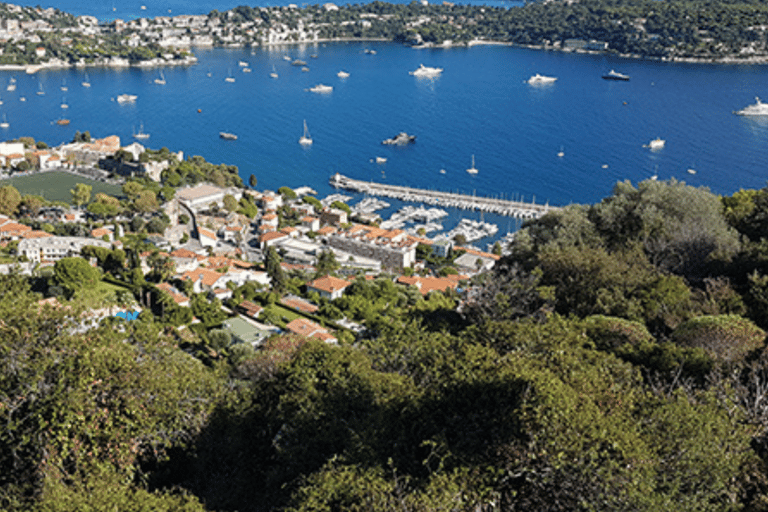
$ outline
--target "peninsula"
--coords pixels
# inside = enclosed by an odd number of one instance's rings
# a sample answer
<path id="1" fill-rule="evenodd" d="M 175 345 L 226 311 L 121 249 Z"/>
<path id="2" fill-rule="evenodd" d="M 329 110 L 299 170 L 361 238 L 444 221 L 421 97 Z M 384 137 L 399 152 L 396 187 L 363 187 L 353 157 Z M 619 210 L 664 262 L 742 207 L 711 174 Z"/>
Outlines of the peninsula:
<path id="1" fill-rule="evenodd" d="M 768 63 L 768 6 L 758 1 L 714 2 L 695 0 L 686 3 L 619 0 L 613 2 L 598 0 L 534 2 L 508 8 L 451 4 L 447 2 L 435 4 L 422 0 L 405 5 L 380 2 L 338 6 L 332 2 L 319 5 L 272 7 L 241 6 L 227 11 L 196 15 L 159 16 L 152 18 L 100 20 L 92 16 L 75 16 L 56 9 L 0 4 L 0 40 L 5 41 L 0 57 L 0 68 L 34 71 L 46 67 L 98 66 L 145 66 L 188 65 L 197 62 L 191 51 L 193 47 L 237 47 L 316 43 L 337 40 L 379 40 L 399 42 L 418 48 L 445 48 L 483 44 L 507 44 L 547 50 L 614 54 L 622 56 L 672 61 L 737 63 Z"/>

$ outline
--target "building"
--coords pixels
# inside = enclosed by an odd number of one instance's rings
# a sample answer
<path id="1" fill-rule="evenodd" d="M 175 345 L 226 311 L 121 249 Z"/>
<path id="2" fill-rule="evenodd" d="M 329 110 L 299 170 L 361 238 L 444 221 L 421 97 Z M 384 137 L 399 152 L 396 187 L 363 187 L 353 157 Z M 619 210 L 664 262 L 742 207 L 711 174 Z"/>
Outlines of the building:
<path id="1" fill-rule="evenodd" d="M 214 203 L 221 207 L 223 204 L 223 197 L 228 194 L 233 196 L 237 201 L 242 197 L 242 193 L 238 189 L 217 187 L 209 184 L 200 184 L 196 186 L 179 191 L 174 195 L 184 204 L 191 209 L 204 209 Z"/>
<path id="2" fill-rule="evenodd" d="M 286 329 L 291 332 L 300 336 L 317 338 L 328 343 L 337 343 L 337 338 L 329 333 L 329 331 L 322 326 L 305 318 L 298 318 L 286 324 Z"/>
<path id="3" fill-rule="evenodd" d="M 49 237 L 45 238 L 37 238 L 23 239 L 19 241 L 18 250 L 18 254 L 27 257 L 31 262 L 56 261 L 68 257 L 80 256 L 82 248 L 86 246 L 94 246 L 106 249 L 111 249 L 111 244 L 102 240 L 92 238 L 80 237 Z"/>
<path id="4" fill-rule="evenodd" d="M 333 208 L 324 208 L 320 215 L 321 224 L 339 226 L 348 222 L 347 214 L 345 211 Z"/>
<path id="5" fill-rule="evenodd" d="M 345 280 L 331 276 L 326 276 L 317 279 L 307 284 L 307 288 L 309 292 L 313 291 L 317 292 L 320 296 L 330 300 L 333 300 L 342 296 L 344 291 L 351 283 Z"/>
<path id="6" fill-rule="evenodd" d="M 416 249 L 418 241 L 410 237 L 403 230 L 387 230 L 370 226 L 356 225 L 349 229 L 328 236 L 328 242 L 331 247 L 354 255 L 378 261 L 381 263 L 382 268 L 401 271 L 405 268 L 412 267 L 416 260 Z"/>
<path id="7" fill-rule="evenodd" d="M 407 276 L 401 276 L 397 278 L 397 283 L 418 288 L 422 295 L 426 296 L 433 291 L 445 291 L 448 289 L 455 289 L 458 285 L 460 278 L 465 276 L 433 277 Z"/>

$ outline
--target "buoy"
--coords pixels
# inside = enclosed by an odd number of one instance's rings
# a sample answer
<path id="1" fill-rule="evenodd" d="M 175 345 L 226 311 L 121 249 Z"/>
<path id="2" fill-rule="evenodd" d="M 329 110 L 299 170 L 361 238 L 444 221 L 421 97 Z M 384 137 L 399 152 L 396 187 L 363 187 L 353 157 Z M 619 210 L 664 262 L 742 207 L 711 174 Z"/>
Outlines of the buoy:
<path id="1" fill-rule="evenodd" d="M 201 113 L 201 109 L 197 109 L 197 112 L 200 113 Z"/>

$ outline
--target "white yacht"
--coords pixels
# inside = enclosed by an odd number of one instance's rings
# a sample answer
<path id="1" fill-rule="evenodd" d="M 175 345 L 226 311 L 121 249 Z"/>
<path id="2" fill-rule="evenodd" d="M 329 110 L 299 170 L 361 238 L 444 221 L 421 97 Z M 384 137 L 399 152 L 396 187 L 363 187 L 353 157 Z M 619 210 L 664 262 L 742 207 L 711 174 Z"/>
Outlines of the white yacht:
<path id="1" fill-rule="evenodd" d="M 657 150 L 663 148 L 665 144 L 665 140 L 658 138 L 655 139 L 650 141 L 647 147 L 653 150 Z"/>
<path id="2" fill-rule="evenodd" d="M 351 75 L 347 72 L 342 70 L 338 72 L 337 75 L 340 78 L 347 78 Z"/>
<path id="3" fill-rule="evenodd" d="M 39 82 L 39 87 L 37 92 L 35 93 L 40 96 L 45 95 L 45 91 L 44 93 L 42 82 Z"/>
<path id="4" fill-rule="evenodd" d="M 283 56 L 283 60 L 290 62 L 292 60 L 291 57 L 286 55 L 287 56 Z"/>
<path id="5" fill-rule="evenodd" d="M 138 132 L 133 134 L 133 138 L 138 139 L 148 139 L 150 136 L 150 134 L 144 132 L 143 122 L 142 124 L 141 122 L 140 127 Z"/>
<path id="6" fill-rule="evenodd" d="M 472 166 L 466 170 L 466 172 L 473 175 L 478 173 L 479 172 L 477 168 L 475 166 L 475 162 L 474 153 L 472 156 Z"/>
<path id="7" fill-rule="evenodd" d="M 248 67 L 249 65 L 249 63 L 245 61 L 239 61 L 238 64 L 241 67 Z"/>
<path id="8" fill-rule="evenodd" d="M 159 72 L 159 77 L 154 80 L 154 83 L 160 85 L 165 85 L 166 83 L 166 81 L 164 75 L 162 71 Z"/>
<path id="9" fill-rule="evenodd" d="M 735 114 L 745 116 L 768 116 L 768 104 L 764 103 L 760 101 L 759 97 L 755 97 L 756 103 L 748 106 L 741 110 L 734 112 Z"/>
<path id="10" fill-rule="evenodd" d="M 242 70 L 243 73 L 251 73 L 252 71 L 253 70 L 249 67 L 244 67 Z"/>
<path id="11" fill-rule="evenodd" d="M 443 71 L 443 68 L 429 67 L 420 64 L 420 66 L 417 70 L 409 72 L 409 74 L 414 76 L 421 77 L 432 77 L 440 75 Z"/>
<path id="12" fill-rule="evenodd" d="M 382 164 L 387 162 L 387 158 L 385 157 L 377 157 L 379 156 L 375 157 L 375 162 L 378 164 Z"/>
<path id="13" fill-rule="evenodd" d="M 66 102 L 66 98 L 63 98 L 60 107 L 62 109 L 68 109 L 68 104 Z"/>
<path id="14" fill-rule="evenodd" d="M 117 102 L 121 104 L 129 103 L 133 103 L 137 100 L 137 96 L 135 95 L 126 94 L 122 94 L 118 96 L 117 97 Z"/>
<path id="15" fill-rule="evenodd" d="M 304 120 L 304 131 L 302 136 L 299 140 L 300 145 L 312 145 L 313 141 L 309 133 L 308 128 L 306 122 L 306 120 Z"/>
<path id="16" fill-rule="evenodd" d="M 228 76 L 225 79 L 225 81 L 231 83 L 235 82 L 235 78 L 232 76 L 232 72 L 230 68 Z"/>
<path id="17" fill-rule="evenodd" d="M 312 92 L 319 93 L 328 93 L 332 92 L 333 88 L 334 87 L 322 84 L 319 84 L 309 89 L 308 90 Z"/>
<path id="18" fill-rule="evenodd" d="M 527 82 L 528 84 L 532 85 L 549 84 L 553 83 L 558 79 L 555 77 L 550 77 L 541 75 L 537 73 L 529 78 Z"/>

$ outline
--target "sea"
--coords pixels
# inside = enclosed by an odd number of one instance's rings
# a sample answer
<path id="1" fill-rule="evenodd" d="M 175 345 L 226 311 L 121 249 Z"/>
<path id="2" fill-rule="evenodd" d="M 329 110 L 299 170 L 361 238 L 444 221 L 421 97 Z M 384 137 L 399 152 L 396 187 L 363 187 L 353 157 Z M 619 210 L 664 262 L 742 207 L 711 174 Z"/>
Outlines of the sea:
<path id="1" fill-rule="evenodd" d="M 743 188 L 763 188 L 768 176 L 768 119 L 741 117 L 732 113 L 754 102 L 756 96 L 768 98 L 768 66 L 674 63 L 528 49 L 497 45 L 418 50 L 390 42 L 339 42 L 262 48 L 194 49 L 198 65 L 161 69 L 167 84 L 154 84 L 161 70 L 96 68 L 41 71 L 33 75 L 0 70 L 0 114 L 11 126 L 0 133 L 5 140 L 27 135 L 54 145 L 71 141 L 76 131 L 88 131 L 95 137 L 117 134 L 125 146 L 141 128 L 151 136 L 141 144 L 204 157 L 208 162 L 236 165 L 245 183 L 254 173 L 258 189 L 310 186 L 322 196 L 334 192 L 327 181 L 335 172 L 360 180 L 535 202 L 554 206 L 597 202 L 609 195 L 617 182 L 674 179 L 727 196 Z M 120 17 L 205 13 L 213 9 L 225 10 L 234 6 L 207 2 L 173 2 L 118 4 L 63 0 L 52 5 L 75 14 L 93 14 L 103 20 Z M 465 217 L 497 223 L 500 235 L 519 227 L 519 220 L 467 211 L 451 211 L 445 229 Z M 380 143 L 402 131 L 417 136 L 414 145 L 386 147 Z M 421 64 L 445 69 L 437 78 L 418 78 L 409 74 Z M 537 73 L 558 78 L 549 85 L 529 86 L 527 79 Z M 600 77 L 611 69 L 631 76 L 628 82 L 605 81 Z M 305 120 L 314 143 L 310 147 L 298 144 Z M 331 93 L 319 94 L 308 90 L 319 83 L 334 87 Z M 115 98 L 124 93 L 138 96 L 136 103 L 120 104 Z M 666 140 L 663 149 L 652 150 L 646 146 L 655 138 Z M 288 62 L 297 58 L 307 62 L 308 72 Z M 219 132 L 236 133 L 238 140 L 222 140 Z M 15 76 L 18 88 L 10 93 L 5 86 Z M 63 116 L 72 121 L 67 127 L 54 123 Z M 466 173 L 474 158 L 477 175 Z M 91 88 L 81 87 L 87 72 Z M 336 76 L 340 70 L 350 73 L 346 79 Z M 393 211 L 402 204 L 389 200 Z"/>

